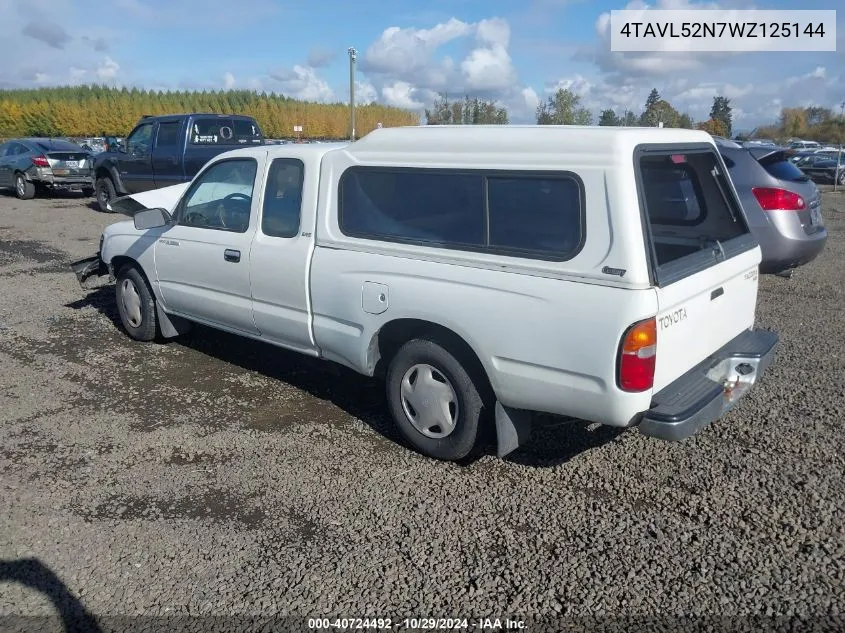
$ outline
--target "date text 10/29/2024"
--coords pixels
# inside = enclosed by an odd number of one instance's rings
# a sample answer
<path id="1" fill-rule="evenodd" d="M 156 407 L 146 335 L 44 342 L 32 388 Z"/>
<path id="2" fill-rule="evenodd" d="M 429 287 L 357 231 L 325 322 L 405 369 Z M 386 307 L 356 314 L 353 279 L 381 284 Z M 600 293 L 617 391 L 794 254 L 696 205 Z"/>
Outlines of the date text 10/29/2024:
<path id="1" fill-rule="evenodd" d="M 396 618 L 308 618 L 308 628 L 312 630 L 340 631 L 393 630 L 423 631 L 436 630 L 475 631 L 518 630 L 526 630 L 526 625 L 524 620 L 517 618 Z"/>

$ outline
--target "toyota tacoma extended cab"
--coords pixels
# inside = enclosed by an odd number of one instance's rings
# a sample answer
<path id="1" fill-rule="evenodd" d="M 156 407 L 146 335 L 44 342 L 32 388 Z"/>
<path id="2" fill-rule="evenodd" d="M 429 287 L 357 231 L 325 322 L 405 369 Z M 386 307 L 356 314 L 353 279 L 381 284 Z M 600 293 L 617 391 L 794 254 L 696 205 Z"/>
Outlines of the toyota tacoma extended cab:
<path id="1" fill-rule="evenodd" d="M 72 264 L 83 287 L 88 277 L 109 275 L 116 283 L 116 302 L 125 332 L 139 341 L 176 337 L 196 322 L 383 377 L 389 409 L 402 434 L 415 449 L 436 459 L 457 460 L 471 453 L 487 423 L 495 430 L 499 456 L 524 443 L 536 411 L 628 428 L 665 440 L 683 440 L 729 411 L 759 379 L 771 361 L 779 337 L 754 327 L 761 250 L 749 230 L 719 151 L 708 133 L 688 130 L 551 126 L 426 126 L 376 130 L 354 143 L 250 147 L 215 156 L 188 185 L 130 196 L 132 218 L 105 228 L 98 255 Z"/>
<path id="2" fill-rule="evenodd" d="M 96 154 L 93 167 L 97 202 L 101 211 L 110 211 L 109 202 L 117 197 L 190 181 L 208 160 L 219 154 L 239 147 L 264 145 L 264 137 L 258 123 L 249 116 L 225 114 L 196 113 L 143 117 L 122 144 L 113 144 L 108 151 Z"/>

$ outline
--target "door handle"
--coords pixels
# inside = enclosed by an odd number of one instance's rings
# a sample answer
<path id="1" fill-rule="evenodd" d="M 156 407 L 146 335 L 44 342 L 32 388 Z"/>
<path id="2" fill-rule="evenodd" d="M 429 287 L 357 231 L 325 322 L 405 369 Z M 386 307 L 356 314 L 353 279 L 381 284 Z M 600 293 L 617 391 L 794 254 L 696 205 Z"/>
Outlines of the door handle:
<path id="1" fill-rule="evenodd" d="M 711 301 L 714 300 L 725 293 L 723 287 L 719 287 L 711 292 Z"/>
<path id="2" fill-rule="evenodd" d="M 241 254 L 239 250 L 229 249 L 224 250 L 224 257 L 225 261 L 238 263 L 240 260 Z"/>

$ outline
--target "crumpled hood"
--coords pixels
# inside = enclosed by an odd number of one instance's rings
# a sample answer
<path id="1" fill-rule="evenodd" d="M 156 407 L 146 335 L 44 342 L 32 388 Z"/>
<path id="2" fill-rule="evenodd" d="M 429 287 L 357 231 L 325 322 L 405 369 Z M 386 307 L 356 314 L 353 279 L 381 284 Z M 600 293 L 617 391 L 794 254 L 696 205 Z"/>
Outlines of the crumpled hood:
<path id="1" fill-rule="evenodd" d="M 187 188 L 190 183 L 187 182 L 120 197 L 113 200 L 109 203 L 110 209 L 114 212 L 132 216 L 137 212 L 145 209 L 162 208 L 172 213 L 181 196 Z"/>

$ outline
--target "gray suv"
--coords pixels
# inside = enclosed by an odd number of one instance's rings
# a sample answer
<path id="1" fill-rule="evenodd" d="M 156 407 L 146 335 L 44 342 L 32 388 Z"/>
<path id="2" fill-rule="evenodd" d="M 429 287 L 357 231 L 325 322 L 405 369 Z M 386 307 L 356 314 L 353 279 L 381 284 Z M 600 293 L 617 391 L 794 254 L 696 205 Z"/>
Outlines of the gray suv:
<path id="1" fill-rule="evenodd" d="M 791 151 L 781 148 L 771 147 L 745 148 L 731 141 L 716 138 L 716 143 L 729 170 L 730 176 L 738 194 L 749 225 L 762 250 L 761 274 L 789 274 L 795 268 L 814 260 L 823 249 L 828 235 L 821 214 L 821 195 L 815 183 L 789 160 Z"/>

